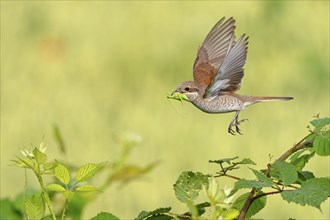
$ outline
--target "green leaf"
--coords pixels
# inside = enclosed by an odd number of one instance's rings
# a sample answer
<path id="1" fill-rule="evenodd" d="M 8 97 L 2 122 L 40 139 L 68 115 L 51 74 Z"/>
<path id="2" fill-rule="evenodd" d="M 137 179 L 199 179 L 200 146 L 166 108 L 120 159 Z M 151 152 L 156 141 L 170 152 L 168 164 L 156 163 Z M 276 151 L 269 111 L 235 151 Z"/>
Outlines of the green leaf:
<path id="1" fill-rule="evenodd" d="M 255 176 L 256 176 L 259 181 L 266 183 L 270 185 L 273 185 L 273 183 L 271 179 L 267 177 L 264 173 L 251 168 L 249 169 L 252 170 Z"/>
<path id="2" fill-rule="evenodd" d="M 85 185 L 78 187 L 74 190 L 81 192 L 87 192 L 96 191 L 98 190 L 97 187 L 96 187 L 92 185 Z"/>
<path id="3" fill-rule="evenodd" d="M 283 161 L 275 161 L 271 166 L 270 172 L 271 176 L 280 180 L 281 182 L 282 180 L 283 185 L 288 185 L 294 183 L 298 178 L 298 174 L 295 168 L 295 166 L 287 162 Z"/>
<path id="4" fill-rule="evenodd" d="M 256 165 L 256 163 L 249 158 L 244 158 L 244 159 L 236 163 L 239 164 L 245 164 L 252 165 Z"/>
<path id="5" fill-rule="evenodd" d="M 212 205 L 208 202 L 204 202 L 204 203 L 197 204 L 197 205 L 190 204 L 187 206 L 194 206 L 189 208 L 193 209 L 194 209 L 194 210 L 198 216 L 199 216 L 203 215 L 206 211 L 206 208 L 211 206 Z M 182 214 L 185 216 L 191 216 L 192 213 L 191 212 L 187 212 Z"/>
<path id="6" fill-rule="evenodd" d="M 229 158 L 225 158 L 217 160 L 209 160 L 209 163 L 214 163 L 218 164 L 227 163 L 229 165 L 231 165 L 233 160 L 238 159 L 237 155 L 236 157 Z"/>
<path id="7" fill-rule="evenodd" d="M 309 179 L 307 184 L 309 185 L 313 185 L 323 189 L 327 192 L 327 195 L 329 198 L 330 194 L 330 178 L 328 177 L 321 177 L 319 178 L 315 178 Z"/>
<path id="8" fill-rule="evenodd" d="M 298 178 L 297 182 L 300 183 L 300 184 L 308 179 L 310 179 L 315 178 L 314 174 L 312 172 L 308 171 L 298 171 Z"/>
<path id="9" fill-rule="evenodd" d="M 297 189 L 298 190 L 283 191 L 281 194 L 282 198 L 290 203 L 291 202 L 302 205 L 303 206 L 308 205 L 320 209 L 320 207 L 321 203 L 325 201 L 329 195 L 330 187 L 329 185 L 330 183 L 328 178 L 315 178 L 313 179 L 309 179 L 302 183 L 301 188 Z"/>
<path id="10" fill-rule="evenodd" d="M 45 163 L 47 160 L 47 155 L 39 150 L 37 147 L 34 147 L 33 150 L 33 154 L 36 161 L 38 165 Z"/>
<path id="11" fill-rule="evenodd" d="M 0 219 L 4 219 L 2 220 L 9 219 L 24 219 L 23 214 L 16 209 L 12 201 L 11 201 L 7 198 L 3 199 L 1 199 L 0 204 L 1 209 L 0 214 Z"/>
<path id="12" fill-rule="evenodd" d="M 55 183 L 53 183 L 48 185 L 47 184 L 46 188 L 51 191 L 58 192 L 63 192 L 67 191 L 63 186 Z"/>
<path id="13" fill-rule="evenodd" d="M 82 213 L 85 209 L 86 205 L 91 202 L 91 198 L 82 193 L 74 193 L 70 196 L 66 195 L 70 198 L 70 202 L 66 212 L 66 215 L 67 219 L 83 219 L 82 217 Z M 63 193 L 66 194 L 66 193 L 67 192 Z"/>
<path id="14" fill-rule="evenodd" d="M 135 165 L 125 165 L 120 169 L 116 172 L 112 174 L 111 179 L 111 180 L 127 182 L 131 181 L 144 175 L 152 170 L 157 164 L 157 162 L 153 162 L 143 167 Z"/>
<path id="15" fill-rule="evenodd" d="M 233 219 L 237 219 L 238 216 L 240 212 L 239 211 L 239 210 L 231 208 L 232 209 L 230 209 L 223 211 L 221 215 L 222 219 L 228 220 Z"/>
<path id="16" fill-rule="evenodd" d="M 320 118 L 318 119 L 312 120 L 310 123 L 315 127 L 317 131 L 319 131 L 325 126 L 330 124 L 330 118 Z"/>
<path id="17" fill-rule="evenodd" d="M 44 163 L 43 166 L 44 171 L 48 171 L 55 168 L 58 164 L 56 163 Z"/>
<path id="18" fill-rule="evenodd" d="M 31 197 L 36 194 L 41 192 L 33 188 L 29 187 L 27 187 L 24 191 L 18 194 L 15 198 L 13 202 L 13 206 L 14 205 L 16 210 L 17 210 L 21 213 L 25 213 L 24 200 L 27 198 Z"/>
<path id="19" fill-rule="evenodd" d="M 199 192 L 202 188 L 203 186 L 208 189 L 208 184 L 209 184 L 207 176 L 199 172 L 195 173 L 190 171 L 186 172 L 183 172 L 178 178 L 176 182 L 173 187 L 174 188 L 175 194 L 178 200 L 184 203 L 188 203 L 188 202 L 193 200 L 196 199 L 199 194 Z"/>
<path id="20" fill-rule="evenodd" d="M 121 220 L 118 217 L 110 213 L 106 212 L 100 212 L 102 213 L 98 213 L 96 216 L 91 218 L 90 220 Z"/>
<path id="21" fill-rule="evenodd" d="M 294 168 L 298 171 L 302 171 L 302 170 L 308 162 L 310 158 L 311 158 L 315 155 L 314 152 L 313 153 L 301 155 L 301 156 L 297 154 L 292 155 L 290 159 L 290 163 L 296 167 Z M 299 153 L 301 152 L 296 152 Z"/>
<path id="22" fill-rule="evenodd" d="M 26 199 L 25 202 L 25 209 L 28 219 L 40 219 L 44 216 L 45 212 L 45 205 L 42 197 L 41 194 L 36 194 L 31 197 Z"/>
<path id="23" fill-rule="evenodd" d="M 55 167 L 54 171 L 56 178 L 60 181 L 65 184 L 68 184 L 70 182 L 70 178 L 69 171 L 64 165 L 60 164 L 59 164 Z"/>
<path id="24" fill-rule="evenodd" d="M 249 208 L 247 212 L 245 217 L 248 218 L 252 217 L 254 215 L 264 208 L 266 204 L 267 200 L 267 198 L 266 196 L 262 196 L 255 200 L 254 201 Z M 240 211 L 249 195 L 249 193 L 245 193 L 238 197 L 233 204 L 233 206 L 232 207 Z M 261 191 L 260 193 L 262 193 Z"/>
<path id="25" fill-rule="evenodd" d="M 80 168 L 79 169 L 76 175 L 76 181 L 78 182 L 82 182 L 87 180 L 93 177 L 96 173 L 101 167 L 103 164 L 88 163 Z"/>
<path id="26" fill-rule="evenodd" d="M 59 128 L 55 123 L 53 126 L 53 132 L 55 140 L 57 143 L 57 144 L 59 147 L 61 153 L 66 154 L 66 147 L 62 136 Z"/>
<path id="27" fill-rule="evenodd" d="M 143 211 L 139 213 L 138 217 L 135 218 L 135 220 L 142 220 L 151 219 L 151 217 L 155 217 L 161 215 L 159 216 L 164 217 L 164 215 L 162 214 L 168 213 L 171 209 L 170 207 L 167 207 L 163 208 L 159 208 L 152 211 Z M 171 216 L 166 216 L 169 217 Z M 172 220 L 172 217 L 171 218 Z"/>
<path id="28" fill-rule="evenodd" d="M 316 136 L 314 140 L 314 147 L 316 154 L 320 155 L 321 156 L 329 156 L 330 154 L 330 130 L 329 130 L 321 135 Z"/>
<path id="29" fill-rule="evenodd" d="M 13 160 L 13 162 L 15 162 L 17 166 L 23 167 L 27 168 L 34 169 L 35 166 L 32 160 L 27 158 L 23 157 L 16 156 L 17 160 Z"/>
<path id="30" fill-rule="evenodd" d="M 241 179 L 237 181 L 236 181 L 233 189 L 231 193 L 231 195 L 238 190 L 244 188 L 256 188 L 269 187 L 273 186 L 273 183 L 265 182 L 254 180 L 249 180 Z"/>

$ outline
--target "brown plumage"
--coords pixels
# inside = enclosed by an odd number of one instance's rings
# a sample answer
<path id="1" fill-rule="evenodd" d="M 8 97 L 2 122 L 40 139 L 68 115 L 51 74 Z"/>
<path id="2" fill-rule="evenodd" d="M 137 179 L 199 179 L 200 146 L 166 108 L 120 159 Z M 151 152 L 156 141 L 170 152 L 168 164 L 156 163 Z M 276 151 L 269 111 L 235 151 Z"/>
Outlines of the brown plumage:
<path id="1" fill-rule="evenodd" d="M 246 61 L 247 52 L 248 38 L 243 34 L 236 42 L 235 35 L 235 21 L 232 17 L 226 20 L 223 18 L 219 20 L 206 37 L 199 49 L 193 67 L 193 75 L 194 81 L 187 81 L 180 84 L 174 92 L 185 94 L 190 102 L 203 111 L 209 113 L 223 113 L 236 111 L 236 113 L 228 128 L 228 133 L 235 134 L 235 132 L 231 127 L 235 127 L 236 132 L 240 134 L 239 124 L 245 120 L 238 120 L 239 112 L 243 110 L 248 106 L 255 103 L 266 101 L 285 100 L 290 100 L 294 98 L 290 97 L 259 97 L 238 95 L 234 92 L 240 89 L 244 72 L 243 67 Z"/>

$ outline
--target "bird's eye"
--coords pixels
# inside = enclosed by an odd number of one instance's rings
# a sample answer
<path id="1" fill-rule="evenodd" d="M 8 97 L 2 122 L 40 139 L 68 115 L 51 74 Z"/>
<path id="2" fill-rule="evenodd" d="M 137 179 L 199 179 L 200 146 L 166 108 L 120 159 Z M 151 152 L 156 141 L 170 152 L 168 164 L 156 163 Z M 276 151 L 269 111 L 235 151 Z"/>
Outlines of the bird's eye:
<path id="1" fill-rule="evenodd" d="M 189 91 L 191 89 L 189 87 L 185 87 L 185 91 Z"/>

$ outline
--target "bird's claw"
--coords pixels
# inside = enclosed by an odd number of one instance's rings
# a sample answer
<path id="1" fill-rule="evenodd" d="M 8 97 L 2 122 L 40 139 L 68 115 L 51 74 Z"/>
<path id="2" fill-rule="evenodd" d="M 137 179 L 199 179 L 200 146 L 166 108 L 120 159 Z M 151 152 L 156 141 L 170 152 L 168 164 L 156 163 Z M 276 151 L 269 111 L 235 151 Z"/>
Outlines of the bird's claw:
<path id="1" fill-rule="evenodd" d="M 241 130 L 239 127 L 240 124 L 245 121 L 248 121 L 248 119 L 244 119 L 238 120 L 238 119 L 237 115 L 232 121 L 229 126 L 228 129 L 228 133 L 233 134 L 231 135 L 236 135 L 237 133 L 241 135 L 242 135 Z M 233 130 L 232 127 L 236 127 L 235 128 L 236 131 Z"/>

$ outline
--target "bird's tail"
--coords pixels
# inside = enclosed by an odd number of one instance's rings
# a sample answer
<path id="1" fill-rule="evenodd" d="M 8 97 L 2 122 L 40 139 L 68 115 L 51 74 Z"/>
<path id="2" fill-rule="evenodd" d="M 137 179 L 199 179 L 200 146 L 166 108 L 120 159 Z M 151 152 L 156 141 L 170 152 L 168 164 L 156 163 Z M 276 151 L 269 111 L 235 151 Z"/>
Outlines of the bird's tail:
<path id="1" fill-rule="evenodd" d="M 248 106 L 251 105 L 255 103 L 269 101 L 286 101 L 291 100 L 294 98 L 292 97 L 257 97 L 252 96 L 248 97 L 244 104 L 246 105 L 244 106 Z"/>
<path id="2" fill-rule="evenodd" d="M 294 98 L 292 97 L 253 97 L 255 98 L 257 102 L 264 101 L 278 101 L 276 100 L 282 101 L 286 101 L 291 100 Z"/>

